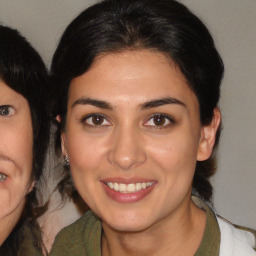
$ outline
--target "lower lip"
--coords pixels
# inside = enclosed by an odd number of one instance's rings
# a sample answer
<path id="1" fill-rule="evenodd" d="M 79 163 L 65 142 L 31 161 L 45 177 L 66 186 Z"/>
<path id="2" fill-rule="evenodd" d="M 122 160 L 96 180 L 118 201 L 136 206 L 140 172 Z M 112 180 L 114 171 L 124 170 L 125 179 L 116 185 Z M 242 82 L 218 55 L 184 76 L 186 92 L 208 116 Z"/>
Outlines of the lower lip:
<path id="1" fill-rule="evenodd" d="M 143 189 L 139 191 L 131 193 L 122 193 L 118 191 L 116 191 L 107 186 L 104 182 L 101 182 L 106 193 L 110 198 L 118 202 L 125 203 L 131 203 L 136 202 L 141 200 L 149 194 L 154 188 L 156 183 L 153 184 L 145 189 Z"/>

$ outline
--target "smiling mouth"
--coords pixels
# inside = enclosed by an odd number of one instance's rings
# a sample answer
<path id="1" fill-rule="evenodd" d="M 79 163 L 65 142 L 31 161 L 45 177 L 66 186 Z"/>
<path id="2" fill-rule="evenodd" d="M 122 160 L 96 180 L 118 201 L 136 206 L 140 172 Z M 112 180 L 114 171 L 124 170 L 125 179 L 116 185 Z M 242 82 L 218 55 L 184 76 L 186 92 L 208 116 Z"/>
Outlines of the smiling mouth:
<path id="1" fill-rule="evenodd" d="M 134 193 L 145 189 L 152 186 L 155 182 L 151 182 L 135 183 L 126 184 L 120 183 L 106 182 L 105 184 L 111 189 L 117 191 L 121 193 Z"/>

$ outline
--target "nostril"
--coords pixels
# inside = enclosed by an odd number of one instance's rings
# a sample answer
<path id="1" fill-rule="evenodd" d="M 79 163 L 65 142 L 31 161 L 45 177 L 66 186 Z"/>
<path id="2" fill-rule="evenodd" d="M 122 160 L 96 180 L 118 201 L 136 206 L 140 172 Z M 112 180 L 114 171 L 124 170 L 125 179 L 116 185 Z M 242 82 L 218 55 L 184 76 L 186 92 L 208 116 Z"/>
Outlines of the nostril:
<path id="1" fill-rule="evenodd" d="M 146 157 L 143 151 L 139 152 L 138 151 L 136 152 L 129 153 L 129 156 L 127 153 L 115 152 L 112 151 L 109 156 L 109 161 L 112 165 L 117 166 L 122 169 L 124 170 L 128 170 L 132 168 L 134 168 L 142 164 L 146 161 Z"/>
<path id="2" fill-rule="evenodd" d="M 109 151 L 108 158 L 109 162 L 113 165 L 118 167 L 124 170 L 128 170 L 142 164 L 146 159 L 146 157 L 144 145 L 141 141 L 138 133 L 131 127 L 121 127 L 116 132 L 112 138 L 112 145 Z"/>

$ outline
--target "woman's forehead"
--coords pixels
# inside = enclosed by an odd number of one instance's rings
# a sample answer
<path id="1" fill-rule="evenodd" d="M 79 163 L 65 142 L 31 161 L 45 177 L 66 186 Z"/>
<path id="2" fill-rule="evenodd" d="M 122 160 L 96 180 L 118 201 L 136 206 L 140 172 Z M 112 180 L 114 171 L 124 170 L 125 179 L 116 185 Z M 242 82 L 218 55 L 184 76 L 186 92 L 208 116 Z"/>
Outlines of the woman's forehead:
<path id="1" fill-rule="evenodd" d="M 169 98 L 173 99 L 177 102 L 181 102 L 185 105 L 192 103 L 199 104 L 194 93 L 188 85 L 185 78 L 177 66 L 171 63 L 169 59 L 163 54 L 151 51 L 127 51 L 119 53 L 105 55 L 98 59 L 96 64 L 88 71 L 82 75 L 72 80 L 69 92 L 69 98 L 72 102 L 71 104 L 80 99 L 84 99 L 91 98 L 111 103 L 115 105 L 119 103 L 143 105 L 147 102 Z"/>

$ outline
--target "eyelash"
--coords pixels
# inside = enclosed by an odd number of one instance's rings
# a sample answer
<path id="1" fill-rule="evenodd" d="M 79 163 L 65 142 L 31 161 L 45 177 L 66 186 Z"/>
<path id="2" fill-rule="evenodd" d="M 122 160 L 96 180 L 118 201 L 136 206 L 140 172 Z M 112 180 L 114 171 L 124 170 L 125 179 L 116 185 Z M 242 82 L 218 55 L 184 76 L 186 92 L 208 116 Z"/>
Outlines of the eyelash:
<path id="1" fill-rule="evenodd" d="M 97 124 L 89 123 L 88 120 L 94 118 L 103 118 L 103 123 L 106 122 L 110 123 L 107 119 L 105 115 L 96 113 L 95 114 L 91 114 L 87 115 L 81 119 L 81 122 L 85 125 L 91 127 L 100 127 L 105 126 L 103 127 L 109 126 L 112 124 Z"/>
<path id="2" fill-rule="evenodd" d="M 159 129 L 161 129 L 166 128 L 175 123 L 174 119 L 168 115 L 160 113 L 158 113 L 151 116 L 150 117 L 147 121 L 143 123 L 144 126 L 149 127 L 153 127 Z M 111 125 L 110 120 L 109 122 L 105 115 L 96 113 L 94 114 L 90 114 L 82 118 L 81 121 L 84 125 L 91 127 L 96 127 L 98 128 L 103 127 L 107 127 Z M 148 123 L 155 118 L 164 118 L 164 123 L 162 124 L 160 123 L 159 125 L 155 124 L 148 125 Z M 97 124 L 93 123 L 93 118 L 98 118 L 99 122 L 99 124 Z M 107 124 L 103 124 L 106 123 L 107 121 Z M 94 121 L 98 121 L 96 120 L 94 120 Z M 166 123 L 167 121 L 167 125 Z"/>
<path id="3" fill-rule="evenodd" d="M 8 117 L 12 116 L 15 112 L 14 108 L 12 106 L 8 105 L 3 105 L 1 106 L 0 107 L 0 116 Z"/>
<path id="4" fill-rule="evenodd" d="M 153 115 L 143 124 L 147 127 L 153 127 L 157 129 L 161 129 L 166 128 L 173 124 L 175 124 L 175 122 L 173 118 L 168 115 L 160 113 L 158 113 Z M 154 118 L 158 118 L 156 117 L 160 118 L 164 118 L 164 123 L 159 125 L 153 124 L 155 125 L 147 125 L 146 123 L 150 122 L 152 119 L 152 122 Z M 165 123 L 168 122 L 167 124 Z"/>

